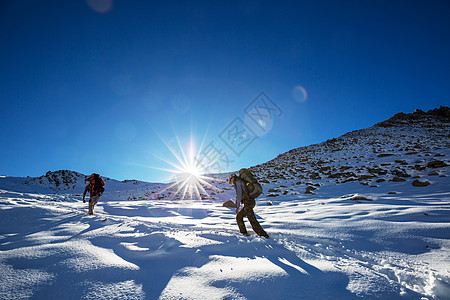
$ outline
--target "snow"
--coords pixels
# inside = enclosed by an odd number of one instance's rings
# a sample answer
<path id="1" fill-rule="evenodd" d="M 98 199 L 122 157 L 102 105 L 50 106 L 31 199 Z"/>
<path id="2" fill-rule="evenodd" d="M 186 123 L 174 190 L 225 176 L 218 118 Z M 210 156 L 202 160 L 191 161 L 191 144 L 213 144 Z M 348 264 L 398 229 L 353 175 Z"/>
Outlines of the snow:
<path id="1" fill-rule="evenodd" d="M 217 175 L 212 182 L 220 192 L 208 199 L 176 200 L 164 184 L 134 181 L 120 182 L 108 178 L 105 193 L 94 210 L 95 216 L 87 216 L 87 203 L 81 202 L 85 176 L 76 172 L 50 173 L 40 179 L 8 177 L 0 178 L 0 299 L 54 299 L 59 298 L 120 299 L 356 299 L 362 298 L 401 299 L 450 299 L 450 185 L 447 166 L 421 168 L 437 158 L 449 165 L 448 126 L 431 132 L 426 128 L 393 127 L 385 128 L 375 127 L 345 135 L 335 141 L 297 149 L 251 170 L 260 177 L 269 179 L 263 185 L 266 194 L 257 199 L 255 213 L 271 239 L 257 237 L 245 220 L 251 236 L 247 237 L 238 233 L 234 209 L 222 207 L 222 203 L 234 197 L 234 190 L 223 181 L 227 174 Z M 413 177 L 430 180 L 431 185 L 424 187 L 412 187 Z M 64 175 L 69 183 L 56 186 L 54 179 Z M 417 154 L 406 154 L 411 146 L 417 145 Z M 401 182 L 389 181 L 399 174 L 406 180 Z M 353 172 L 347 177 L 333 176 L 340 172 Z M 314 186 L 313 194 L 304 194 L 307 186 Z M 443 133 L 447 138 L 435 138 Z M 439 175 L 429 175 L 433 170 Z"/>

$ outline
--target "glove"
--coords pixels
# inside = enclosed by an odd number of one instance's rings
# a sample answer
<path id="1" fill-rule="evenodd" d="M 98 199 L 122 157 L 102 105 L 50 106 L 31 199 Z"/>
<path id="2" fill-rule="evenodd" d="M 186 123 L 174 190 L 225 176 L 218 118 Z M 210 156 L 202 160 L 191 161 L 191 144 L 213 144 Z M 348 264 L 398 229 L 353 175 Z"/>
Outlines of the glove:
<path id="1" fill-rule="evenodd" d="M 85 203 L 86 202 L 83 198 L 83 203 Z"/>

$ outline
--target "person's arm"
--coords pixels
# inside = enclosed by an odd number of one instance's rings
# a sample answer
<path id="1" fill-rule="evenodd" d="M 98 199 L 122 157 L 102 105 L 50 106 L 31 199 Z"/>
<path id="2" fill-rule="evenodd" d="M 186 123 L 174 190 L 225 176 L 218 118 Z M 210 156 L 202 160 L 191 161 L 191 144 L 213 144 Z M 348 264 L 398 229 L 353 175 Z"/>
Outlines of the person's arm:
<path id="1" fill-rule="evenodd" d="M 242 185 L 242 181 L 238 180 L 235 182 L 236 198 L 236 213 L 238 213 L 242 199 L 243 194 Z"/>
<path id="2" fill-rule="evenodd" d="M 88 184 L 85 188 L 83 195 L 83 202 L 85 202 L 85 196 L 87 192 L 89 189 L 90 185 Z"/>

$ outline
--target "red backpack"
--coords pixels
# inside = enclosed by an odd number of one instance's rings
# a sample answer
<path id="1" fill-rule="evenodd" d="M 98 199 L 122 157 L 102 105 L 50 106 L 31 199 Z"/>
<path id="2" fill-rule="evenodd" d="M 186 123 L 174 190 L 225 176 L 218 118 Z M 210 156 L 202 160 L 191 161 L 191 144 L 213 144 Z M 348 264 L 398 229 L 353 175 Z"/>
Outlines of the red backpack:
<path id="1" fill-rule="evenodd" d="M 104 187 L 103 187 L 105 183 L 104 182 L 100 176 L 99 174 L 95 174 L 95 173 L 91 175 L 89 179 L 89 183 L 91 188 L 91 194 L 101 194 L 105 191 Z"/>

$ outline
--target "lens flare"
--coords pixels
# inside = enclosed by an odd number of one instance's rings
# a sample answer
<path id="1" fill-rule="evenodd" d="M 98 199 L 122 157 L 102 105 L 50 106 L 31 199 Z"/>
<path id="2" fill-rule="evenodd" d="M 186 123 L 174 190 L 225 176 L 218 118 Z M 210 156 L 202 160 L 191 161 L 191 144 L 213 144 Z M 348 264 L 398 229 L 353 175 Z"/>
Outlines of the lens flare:
<path id="1" fill-rule="evenodd" d="M 292 95 L 293 99 L 297 102 L 302 103 L 306 102 L 308 98 L 308 94 L 306 90 L 303 86 L 299 85 L 296 85 L 292 90 Z"/>
<path id="2" fill-rule="evenodd" d="M 111 0 L 87 0 L 87 3 L 90 8 L 95 11 L 99 13 L 105 13 L 109 12 L 112 8 L 113 4 L 113 1 Z"/>

